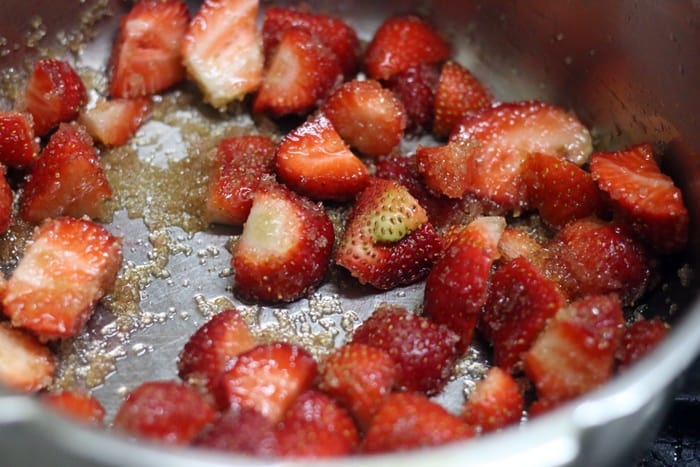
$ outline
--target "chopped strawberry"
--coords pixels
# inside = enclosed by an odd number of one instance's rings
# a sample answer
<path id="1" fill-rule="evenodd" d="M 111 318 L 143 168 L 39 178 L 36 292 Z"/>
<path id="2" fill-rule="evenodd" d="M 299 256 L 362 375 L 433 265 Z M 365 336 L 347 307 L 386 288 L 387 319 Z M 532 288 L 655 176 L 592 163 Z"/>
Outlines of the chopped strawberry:
<path id="1" fill-rule="evenodd" d="M 209 222 L 225 224 L 242 225 L 248 217 L 253 201 L 254 193 L 263 178 L 273 174 L 276 145 L 271 138 L 264 136 L 245 135 L 237 137 L 225 138 L 218 145 L 213 167 L 209 177 L 209 185 L 206 209 L 206 215 Z"/>
<path id="2" fill-rule="evenodd" d="M 438 235 L 428 221 L 426 212 L 404 186 L 396 182 L 382 179 L 372 179 L 368 187 L 359 194 L 347 221 L 344 233 L 335 254 L 335 263 L 347 269 L 363 284 L 369 284 L 376 288 L 385 290 L 412 283 L 426 276 L 441 251 L 441 243 Z"/>
<path id="3" fill-rule="evenodd" d="M 434 100 L 435 119 L 433 125 L 433 134 L 438 138 L 444 138 L 448 136 L 459 122 L 470 113 L 491 105 L 494 100 L 491 94 L 471 72 L 456 62 L 448 61 L 441 69 Z"/>
<path id="4" fill-rule="evenodd" d="M 125 99 L 100 100 L 93 106 L 82 113 L 79 120 L 86 128 L 88 132 L 93 138 L 106 146 L 119 146 L 125 144 L 136 132 L 145 121 L 149 118 L 152 106 L 149 97 Z"/>
<path id="5" fill-rule="evenodd" d="M 330 95 L 323 105 L 322 110 L 344 140 L 361 153 L 370 156 L 378 156 L 390 154 L 400 143 L 406 123 L 406 119 L 403 105 L 391 91 L 382 87 L 376 80 L 354 80 L 344 84 Z"/>
<path id="6" fill-rule="evenodd" d="M 35 137 L 33 122 L 33 118 L 31 114 L 14 111 L 0 112 L 0 163 L 10 167 L 17 167 L 21 168 L 28 167 L 34 164 L 38 156 L 39 150 L 39 145 Z"/>
<path id="7" fill-rule="evenodd" d="M 353 415 L 361 427 L 366 428 L 377 409 L 382 402 L 390 393 L 396 381 L 396 365 L 392 357 L 384 350 L 378 347 L 353 342 L 346 344 L 335 350 L 324 360 L 320 371 L 321 379 L 319 386 L 322 390 L 339 400 Z"/>
<path id="8" fill-rule="evenodd" d="M 6 387 L 16 391 L 28 393 L 37 391 L 48 386 L 52 382 L 55 368 L 54 358 L 49 348 L 38 341 L 36 337 L 20 329 L 13 328 L 8 322 L 0 322 L 0 383 Z"/>
<path id="9" fill-rule="evenodd" d="M 331 122 L 323 114 L 319 114 L 293 130 L 283 138 L 278 147 L 275 162 L 276 171 L 281 181 L 293 190 L 301 194 L 315 199 L 345 201 L 351 199 L 367 185 L 369 178 L 368 170 L 362 161 L 353 154 L 343 141 Z"/>
<path id="10" fill-rule="evenodd" d="M 653 350 L 664 337 L 668 334 L 669 328 L 668 324 L 657 318 L 650 319 L 641 319 L 633 323 L 627 327 L 623 334 L 620 345 L 617 350 L 616 355 L 620 368 L 626 368 L 643 357 Z"/>
<path id="11" fill-rule="evenodd" d="M 473 437 L 475 433 L 471 427 L 436 403 L 419 393 L 392 393 L 380 407 L 366 434 L 360 450 L 365 453 L 372 453 L 402 451 L 423 447 L 437 446 L 456 441 Z"/>
<path id="12" fill-rule="evenodd" d="M 493 367 L 488 370 L 485 377 L 477 383 L 464 406 L 462 418 L 465 422 L 482 433 L 493 431 L 518 423 L 521 419 L 524 405 L 523 398 L 519 386 L 509 373 L 497 367 Z"/>
<path id="13" fill-rule="evenodd" d="M 94 310 L 95 304 L 112 288 L 122 261 L 121 241 L 113 236 L 103 227 L 88 220 L 68 218 L 61 218 L 45 222 L 35 230 L 32 240 L 8 282 L 3 301 L 3 311 L 12 321 L 13 325 L 31 330 L 43 339 L 65 338 L 74 336 L 79 332 Z"/>
<path id="14" fill-rule="evenodd" d="M 198 391 L 191 387 L 180 382 L 170 381 L 150 381 L 141 384 L 130 392 L 116 413 L 113 424 L 114 428 L 128 434 L 145 439 L 157 441 L 170 445 L 187 445 L 204 427 L 215 419 L 216 411 L 209 405 Z"/>
<path id="15" fill-rule="evenodd" d="M 430 24 L 423 19 L 413 15 L 391 17 L 379 27 L 367 48 L 364 59 L 364 66 L 368 76 L 373 79 L 388 79 L 397 74 L 402 72 L 415 65 L 439 63 L 448 59 L 451 53 L 451 47 Z"/>
<path id="16" fill-rule="evenodd" d="M 58 59 L 46 58 L 37 61 L 26 86 L 25 97 L 26 110 L 33 116 L 34 134 L 42 137 L 60 123 L 74 120 L 87 102 L 87 91 L 81 78 L 72 66 L 67 62 Z"/>
<path id="17" fill-rule="evenodd" d="M 397 305 L 381 304 L 373 314 L 356 329 L 352 336 L 352 342 L 374 346 L 384 350 L 395 360 L 397 366 L 396 385 L 408 391 L 420 391 L 431 394 L 440 390 L 451 374 L 453 365 L 458 355 L 456 347 L 459 337 L 447 327 L 435 323 L 427 318 L 416 315 Z"/>
<path id="18" fill-rule="evenodd" d="M 225 407 L 255 409 L 273 422 L 280 421 L 289 407 L 297 396 L 312 386 L 317 375 L 317 364 L 311 355 L 305 350 L 297 345 L 281 342 L 274 342 L 267 344 L 261 344 L 239 355 L 233 367 L 221 377 L 221 401 Z"/>
<path id="19" fill-rule="evenodd" d="M 275 456 L 278 450 L 278 444 L 275 429 L 276 425 L 270 419 L 254 409 L 233 407 L 207 427 L 193 440 L 192 444 L 197 447 L 204 447 L 228 452 L 268 457 Z"/>
<path id="20" fill-rule="evenodd" d="M 83 126 L 75 124 L 62 124 L 52 136 L 42 152 L 39 160 L 32 168 L 27 179 L 20 201 L 19 214 L 25 221 L 37 223 L 49 218 L 54 218 L 62 215 L 75 217 L 88 216 L 92 218 L 102 218 L 106 212 L 106 201 L 113 195 L 92 140 Z"/>
<path id="21" fill-rule="evenodd" d="M 509 261 L 520 256 L 524 257 L 539 269 L 546 272 L 546 267 L 548 254 L 544 247 L 532 236 L 526 231 L 512 227 L 506 227 L 499 240 L 499 251 L 504 261 Z"/>
<path id="22" fill-rule="evenodd" d="M 407 118 L 407 125 L 406 130 L 408 134 L 418 135 L 429 131 L 433 124 L 434 114 L 435 97 L 440 73 L 439 67 L 434 64 L 418 64 L 394 75 L 386 81 L 386 86 L 397 95 L 404 106 Z"/>
<path id="23" fill-rule="evenodd" d="M 102 425 L 105 417 L 105 410 L 100 401 L 88 393 L 76 390 L 66 390 L 62 391 L 46 393 L 41 396 L 41 400 L 45 405 L 74 420 L 80 422 L 95 425 Z"/>
<path id="24" fill-rule="evenodd" d="M 235 271 L 234 291 L 245 299 L 270 302 L 291 301 L 300 298 L 317 286 L 324 277 L 329 265 L 334 239 L 333 225 L 320 204 L 316 204 L 274 183 L 270 183 L 256 192 L 252 207 L 242 233 L 233 250 L 232 265 Z"/>
<path id="25" fill-rule="evenodd" d="M 312 33 L 302 28 L 291 28 L 283 31 L 276 49 L 271 54 L 263 78 L 262 85 L 253 103 L 253 113 L 266 112 L 276 117 L 292 114 L 306 114 L 313 110 L 330 92 L 336 84 L 342 80 L 342 69 L 337 56 Z"/>
<path id="26" fill-rule="evenodd" d="M 671 178 L 661 172 L 655 160 L 651 147 L 645 144 L 632 147 L 621 151 L 602 153 L 596 153 L 591 157 L 590 170 L 599 187 L 608 194 L 613 205 L 633 231 L 651 247 L 662 253 L 677 252 L 684 248 L 688 239 L 689 216 L 680 189 L 676 186 Z"/>
<path id="27" fill-rule="evenodd" d="M 184 64 L 188 73 L 198 85 L 204 95 L 204 99 L 216 108 L 223 108 L 230 102 L 241 99 L 247 94 L 257 89 L 262 81 L 263 61 L 262 39 L 257 27 L 257 18 L 259 6 L 258 0 L 206 0 L 201 6 L 191 22 L 184 40 L 182 51 Z"/>
<path id="28" fill-rule="evenodd" d="M 565 300 L 556 283 L 546 278 L 543 273 L 525 258 L 521 256 L 511 261 L 500 264 L 492 276 L 489 295 L 481 316 L 480 328 L 493 347 L 494 353 L 494 363 L 512 374 L 521 368 L 521 354 L 529 349 L 550 318 L 555 315 Z"/>
<path id="29" fill-rule="evenodd" d="M 6 178 L 6 168 L 0 163 L 0 234 L 3 234 L 8 231 L 12 219 L 14 194 Z"/>

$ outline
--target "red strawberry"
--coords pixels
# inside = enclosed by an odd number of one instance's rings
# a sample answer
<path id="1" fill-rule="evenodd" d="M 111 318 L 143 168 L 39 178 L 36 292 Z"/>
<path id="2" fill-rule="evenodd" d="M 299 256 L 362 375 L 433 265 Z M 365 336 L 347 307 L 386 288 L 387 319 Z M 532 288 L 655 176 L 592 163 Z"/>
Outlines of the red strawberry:
<path id="1" fill-rule="evenodd" d="M 9 229 L 12 217 L 14 194 L 7 180 L 5 167 L 0 164 L 0 234 L 5 233 Z"/>
<path id="2" fill-rule="evenodd" d="M 292 114 L 306 114 L 315 108 L 342 78 L 342 69 L 337 56 L 312 33 L 302 28 L 291 28 L 283 31 L 279 43 L 268 60 L 261 87 L 253 103 L 253 113 L 269 112 L 274 118 Z"/>
<path id="3" fill-rule="evenodd" d="M 206 208 L 207 219 L 211 222 L 226 224 L 242 225 L 248 217 L 253 201 L 254 193 L 261 181 L 266 175 L 271 176 L 273 172 L 276 144 L 271 138 L 264 136 L 245 135 L 237 137 L 225 138 L 218 144 L 213 168 L 209 177 L 209 187 Z"/>
<path id="4" fill-rule="evenodd" d="M 0 112 L 0 163 L 10 167 L 17 167 L 21 168 L 28 167 L 34 164 L 38 156 L 39 149 L 39 145 L 35 137 L 33 125 L 33 119 L 30 114 L 14 111 Z"/>
<path id="5" fill-rule="evenodd" d="M 510 373 L 516 372 L 521 366 L 521 354 L 528 350 L 548 321 L 559 309 L 564 304 L 565 300 L 557 285 L 546 277 L 524 257 L 518 257 L 511 261 L 500 264 L 492 276 L 488 299 L 483 308 L 480 327 L 494 349 L 494 363 Z"/>
<path id="6" fill-rule="evenodd" d="M 43 339 L 65 338 L 75 336 L 91 315 L 98 300 L 111 290 L 122 262 L 121 242 L 100 225 L 84 219 L 60 218 L 46 222 L 35 230 L 32 240 L 9 280 L 3 299 L 3 311 L 12 321 L 13 325 L 31 330 Z"/>
<path id="7" fill-rule="evenodd" d="M 191 22 L 184 40 L 182 51 L 184 64 L 188 73 L 203 92 L 205 100 L 215 107 L 222 108 L 230 102 L 241 99 L 247 94 L 257 89 L 261 82 L 264 61 L 261 36 L 257 28 L 257 19 L 259 4 L 258 0 L 206 0 L 201 6 Z"/>
<path id="8" fill-rule="evenodd" d="M 404 106 L 407 118 L 407 132 L 413 134 L 421 134 L 429 130 L 433 124 L 435 97 L 440 71 L 439 67 L 434 64 L 418 64 L 394 75 L 386 81 L 386 86 L 397 95 Z"/>
<path id="9" fill-rule="evenodd" d="M 326 274 L 334 241 L 333 225 L 322 207 L 276 184 L 271 183 L 257 190 L 251 210 L 240 237 L 233 250 L 232 265 L 235 271 L 234 291 L 245 299 L 270 302 L 291 301 L 300 298 L 317 286 Z"/>
<path id="10" fill-rule="evenodd" d="M 448 59 L 451 53 L 450 46 L 431 25 L 421 18 L 411 15 L 389 18 L 379 27 L 367 48 L 364 59 L 365 70 L 370 78 L 377 79 L 387 79 L 416 65 L 438 63 Z"/>
<path id="11" fill-rule="evenodd" d="M 324 104 L 322 110 L 345 141 L 361 153 L 370 156 L 378 156 L 390 154 L 400 143 L 406 123 L 406 118 L 403 105 L 391 91 L 383 88 L 376 80 L 354 80 L 344 84 L 330 95 Z"/>
<path id="12" fill-rule="evenodd" d="M 34 392 L 46 387 L 52 382 L 55 368 L 54 358 L 48 347 L 39 342 L 36 337 L 20 329 L 13 328 L 8 322 L 0 322 L 0 383 L 4 386 L 13 390 L 27 393 Z"/>
<path id="13" fill-rule="evenodd" d="M 390 393 L 396 379 L 396 365 L 392 357 L 383 349 L 359 343 L 347 343 L 334 351 L 326 357 L 321 367 L 321 380 L 319 384 L 320 389 L 334 397 L 347 407 L 361 426 L 366 428 L 377 409 L 382 402 Z"/>
<path id="14" fill-rule="evenodd" d="M 639 145 L 620 151 L 594 154 L 591 158 L 590 167 L 593 176 L 601 189 L 608 194 L 613 205 L 631 229 L 653 248 L 663 253 L 677 252 L 684 248 L 688 239 L 689 216 L 680 189 L 674 185 L 673 180 L 661 172 L 654 158 L 653 151 L 649 145 Z"/>
<path id="15" fill-rule="evenodd" d="M 152 106 L 150 99 L 144 98 L 103 100 L 98 101 L 95 106 L 84 111 L 78 120 L 86 127 L 89 134 L 96 140 L 107 146 L 119 146 L 125 144 L 136 132 L 145 121 L 149 118 Z"/>
<path id="16" fill-rule="evenodd" d="M 309 352 L 298 346 L 282 342 L 259 345 L 240 355 L 231 369 L 224 374 L 221 380 L 221 388 L 225 403 L 233 408 L 252 409 L 256 410 L 275 423 L 282 419 L 286 411 L 298 395 L 311 387 L 317 374 L 317 364 Z"/>
<path id="17" fill-rule="evenodd" d="M 548 253 L 540 243 L 526 231 L 507 226 L 500 237 L 498 247 L 503 260 L 508 261 L 516 258 L 522 256 L 539 269 L 546 272 Z"/>
<path id="18" fill-rule="evenodd" d="M 493 97 L 480 81 L 465 68 L 456 62 L 449 61 L 442 66 L 437 87 L 434 102 L 435 119 L 433 125 L 433 134 L 439 138 L 446 138 L 461 120 L 470 113 L 491 105 L 494 101 Z"/>
<path id="19" fill-rule="evenodd" d="M 105 410 L 101 403 L 96 398 L 85 392 L 74 390 L 63 390 L 65 391 L 46 393 L 41 396 L 41 401 L 49 407 L 70 418 L 76 421 L 96 425 L 102 425 L 104 420 Z"/>
<path id="20" fill-rule="evenodd" d="M 315 199 L 345 201 L 351 199 L 368 184 L 369 177 L 368 170 L 362 161 L 354 155 L 346 145 L 330 121 L 323 114 L 319 114 L 293 130 L 284 137 L 278 147 L 275 162 L 276 171 L 281 181 L 296 192 Z"/>
<path id="21" fill-rule="evenodd" d="M 34 132 L 37 136 L 43 136 L 60 123 L 74 120 L 87 102 L 87 91 L 81 78 L 70 64 L 62 60 L 46 58 L 37 61 L 27 84 L 25 94 L 25 100 L 26 110 L 33 116 Z"/>
<path id="22" fill-rule="evenodd" d="M 441 245 L 439 237 L 432 226 L 427 220 L 427 215 L 416 199 L 412 197 L 405 187 L 396 182 L 382 179 L 372 179 L 368 187 L 359 194 L 347 221 L 346 227 L 335 255 L 335 263 L 347 269 L 363 284 L 369 284 L 379 289 L 385 290 L 415 282 L 426 275 L 440 253 Z"/>
<path id="23" fill-rule="evenodd" d="M 215 419 L 216 413 L 197 390 L 183 383 L 172 381 L 149 381 L 142 384 L 130 392 L 116 413 L 113 424 L 114 428 L 121 431 L 140 438 L 157 441 L 171 445 L 186 445 L 198 434 L 200 430 Z"/>
<path id="24" fill-rule="evenodd" d="M 204 429 L 193 441 L 194 446 L 214 449 L 222 451 L 268 457 L 276 455 L 278 450 L 278 444 L 275 429 L 276 425 L 270 419 L 254 409 L 235 407 L 226 412 L 209 426 Z"/>
<path id="25" fill-rule="evenodd" d="M 476 428 L 479 432 L 484 433 L 503 428 L 518 423 L 522 416 L 524 401 L 519 386 L 509 373 L 497 367 L 491 367 L 483 379 L 476 383 L 475 387 L 464 406 L 462 418 L 469 425 Z"/>
<path id="26" fill-rule="evenodd" d="M 448 412 L 441 406 L 421 394 L 420 393 L 395 393 L 389 396 L 380 407 L 365 436 L 361 449 L 365 453 L 372 453 L 402 451 L 423 447 L 436 446 L 473 437 L 475 433 L 471 427 L 454 415 Z"/>
<path id="27" fill-rule="evenodd" d="M 435 323 L 427 318 L 416 315 L 399 306 L 382 303 L 366 321 L 354 331 L 351 342 L 374 346 L 384 350 L 395 360 L 397 367 L 396 383 L 399 387 L 411 391 L 421 391 L 427 393 L 435 393 L 444 385 L 451 374 L 453 365 L 458 355 L 456 347 L 459 337 L 446 327 Z"/>
<path id="28" fill-rule="evenodd" d="M 641 319 L 633 323 L 625 330 L 619 347 L 616 353 L 616 358 L 621 368 L 626 368 L 643 357 L 653 350 L 664 337 L 668 334 L 669 326 L 661 320 L 657 318 L 651 319 Z"/>

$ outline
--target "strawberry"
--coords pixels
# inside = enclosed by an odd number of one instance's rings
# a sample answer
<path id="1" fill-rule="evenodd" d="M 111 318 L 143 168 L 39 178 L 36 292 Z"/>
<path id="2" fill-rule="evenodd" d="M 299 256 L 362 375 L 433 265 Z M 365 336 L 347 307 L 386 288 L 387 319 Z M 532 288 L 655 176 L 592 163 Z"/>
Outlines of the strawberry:
<path id="1" fill-rule="evenodd" d="M 524 356 L 525 370 L 526 374 L 534 383 L 540 399 L 556 403 L 574 398 L 602 384 L 612 376 L 615 352 L 622 336 L 624 323 L 620 301 L 616 295 L 589 296 L 566 306 L 560 309 Z"/>
<path id="2" fill-rule="evenodd" d="M 435 117 L 433 125 L 433 134 L 438 138 L 446 138 L 461 120 L 470 113 L 491 105 L 494 100 L 493 96 L 471 72 L 456 62 L 448 61 L 441 69 L 434 100 L 434 107 Z"/>
<path id="3" fill-rule="evenodd" d="M 25 221 L 37 223 L 47 218 L 54 218 L 62 215 L 80 217 L 84 215 L 94 218 L 100 218 L 106 214 L 106 201 L 111 197 L 112 192 L 92 141 L 85 128 L 77 124 L 62 124 L 52 136 L 42 152 L 39 160 L 32 168 L 28 176 L 20 201 L 19 214 Z"/>
<path id="4" fill-rule="evenodd" d="M 378 156 L 390 154 L 400 143 L 406 123 L 406 119 L 403 106 L 396 96 L 389 90 L 382 87 L 376 80 L 353 80 L 344 84 L 330 95 L 323 105 L 322 110 L 344 140 L 361 153 L 370 156 Z"/>
<path id="5" fill-rule="evenodd" d="M 32 240 L 9 280 L 3 299 L 3 311 L 12 321 L 13 325 L 30 330 L 43 339 L 49 339 L 73 337 L 79 332 L 92 313 L 97 302 L 112 288 L 122 261 L 121 241 L 113 236 L 103 227 L 88 220 L 68 218 L 58 218 L 44 223 L 34 231 Z"/>
<path id="6" fill-rule="evenodd" d="M 261 344 L 239 355 L 233 367 L 224 374 L 221 379 L 222 402 L 232 408 L 255 409 L 274 423 L 279 422 L 298 395 L 311 387 L 317 374 L 317 364 L 309 352 L 298 346 L 282 342 L 274 342 L 267 344 Z"/>
<path id="7" fill-rule="evenodd" d="M 468 424 L 482 433 L 490 432 L 499 429 L 518 423 L 522 416 L 524 401 L 519 386 L 509 373 L 498 367 L 491 367 L 483 379 L 477 382 L 475 386 L 463 408 L 462 419 Z"/>
<path id="8" fill-rule="evenodd" d="M 301 194 L 315 199 L 345 201 L 352 198 L 367 185 L 369 178 L 368 170 L 362 161 L 353 154 L 343 141 L 331 122 L 323 114 L 319 114 L 288 133 L 279 144 L 275 160 L 275 168 L 280 180 L 293 190 Z"/>
<path id="9" fill-rule="evenodd" d="M 87 131 L 93 138 L 106 146 L 119 146 L 126 143 L 149 117 L 151 112 L 151 100 L 145 97 L 125 99 L 100 100 L 92 107 L 84 111 L 79 118 L 79 122 L 85 126 Z"/>
<path id="10" fill-rule="evenodd" d="M 246 135 L 222 139 L 217 148 L 213 167 L 209 177 L 209 184 L 206 208 L 206 215 L 209 222 L 225 224 L 242 225 L 248 217 L 253 201 L 254 193 L 264 176 L 272 176 L 276 146 L 275 142 L 270 137 L 262 136 Z"/>
<path id="11" fill-rule="evenodd" d="M 321 366 L 319 388 L 340 401 L 353 415 L 361 427 L 367 427 L 372 417 L 381 403 L 390 393 L 396 381 L 396 366 L 392 357 L 383 349 L 359 343 L 347 343 L 334 351 L 326 357 Z"/>
<path id="12" fill-rule="evenodd" d="M 392 393 L 380 407 L 365 436 L 360 450 L 365 453 L 373 453 L 401 451 L 424 447 L 436 446 L 473 437 L 475 433 L 471 427 L 457 417 L 448 412 L 441 406 L 419 393 Z"/>
<path id="13" fill-rule="evenodd" d="M 62 390 L 64 391 L 46 393 L 41 395 L 41 400 L 44 404 L 75 421 L 95 425 L 102 425 L 105 417 L 105 410 L 99 400 L 87 393 L 76 390 Z"/>
<path id="14" fill-rule="evenodd" d="M 149 381 L 139 385 L 129 393 L 115 415 L 113 425 L 115 429 L 140 438 L 161 442 L 170 445 L 186 445 L 208 424 L 215 419 L 216 413 L 197 390 L 181 382 L 169 381 Z"/>
<path id="15" fill-rule="evenodd" d="M 7 180 L 5 167 L 0 164 L 0 234 L 3 234 L 8 231 L 12 218 L 14 194 Z"/>
<path id="16" fill-rule="evenodd" d="M 197 447 L 204 447 L 217 450 L 266 457 L 276 456 L 278 449 L 278 444 L 275 430 L 276 424 L 259 412 L 253 409 L 236 407 L 226 412 L 205 429 L 193 440 L 192 444 Z"/>
<path id="17" fill-rule="evenodd" d="M 485 304 L 488 294 L 488 287 L 493 261 L 498 258 L 498 242 L 506 224 L 505 219 L 501 217 L 480 217 L 465 227 L 460 227 L 450 230 L 445 239 L 446 246 L 444 254 L 435 264 L 427 277 L 423 302 L 425 313 L 436 322 L 445 325 L 457 334 L 460 339 L 458 348 L 461 353 L 468 349 L 481 307 Z"/>
<path id="18" fill-rule="evenodd" d="M 548 279 L 529 261 L 524 257 L 518 257 L 513 260 L 499 265 L 492 276 L 489 294 L 481 316 L 480 328 L 493 347 L 494 353 L 494 364 L 513 374 L 519 369 L 521 364 L 521 354 L 528 350 L 548 321 L 566 301 L 556 283 Z"/>
<path id="19" fill-rule="evenodd" d="M 33 165 L 38 156 L 39 150 L 39 145 L 35 137 L 33 125 L 33 118 L 31 114 L 14 111 L 9 111 L 5 112 L 0 112 L 0 163 L 10 167 L 24 168 Z"/>
<path id="20" fill-rule="evenodd" d="M 406 130 L 408 134 L 418 135 L 430 130 L 434 119 L 434 113 L 435 95 L 438 83 L 440 71 L 438 66 L 434 64 L 420 64 L 409 67 L 405 70 L 394 75 L 386 81 L 386 86 L 397 95 L 404 106 L 407 118 L 407 125 Z"/>
<path id="21" fill-rule="evenodd" d="M 507 226 L 504 230 L 499 240 L 498 248 L 503 260 L 508 261 L 516 258 L 520 256 L 524 257 L 540 270 L 547 272 L 546 268 L 547 264 L 548 254 L 544 247 L 533 237 L 526 231 L 512 227 Z"/>
<path id="22" fill-rule="evenodd" d="M 366 49 L 364 60 L 364 66 L 368 76 L 373 79 L 387 79 L 416 65 L 438 63 L 442 62 L 449 58 L 451 51 L 450 46 L 430 24 L 423 19 L 413 15 L 404 15 L 390 18 L 380 25 Z"/>
<path id="23" fill-rule="evenodd" d="M 256 24 L 259 5 L 258 0 L 206 0 L 201 6 L 189 26 L 182 47 L 183 61 L 188 73 L 198 85 L 204 95 L 205 101 L 218 108 L 223 108 L 230 102 L 241 99 L 247 94 L 258 89 L 262 80 L 263 62 L 262 40 Z"/>
<path id="24" fill-rule="evenodd" d="M 678 252 L 687 244 L 689 216 L 680 190 L 669 177 L 661 172 L 655 160 L 651 147 L 645 144 L 631 147 L 625 150 L 603 153 L 596 153 L 591 157 L 590 170 L 599 187 L 608 194 L 612 204 L 624 221 L 643 241 L 656 250 L 662 253 Z"/>
<path id="25" fill-rule="evenodd" d="M 271 302 L 293 301 L 305 295 L 318 285 L 326 274 L 334 241 L 334 232 L 332 223 L 320 204 L 315 204 L 277 184 L 271 183 L 257 191 L 251 210 L 240 237 L 233 249 L 232 266 L 235 271 L 234 291 L 244 299 Z"/>
<path id="26" fill-rule="evenodd" d="M 654 349 L 658 344 L 668 333 L 669 329 L 669 325 L 657 318 L 650 319 L 641 319 L 633 323 L 626 328 L 624 332 L 619 346 L 616 352 L 616 357 L 620 368 L 626 368 L 646 355 Z"/>
<path id="27" fill-rule="evenodd" d="M 38 136 L 44 136 L 61 122 L 67 122 L 77 118 L 81 110 L 87 102 L 87 91 L 81 78 L 68 62 L 50 58 L 45 58 L 37 61 L 29 78 L 25 92 L 25 100 L 26 110 L 33 116 L 34 134 Z"/>
<path id="28" fill-rule="evenodd" d="M 440 253 L 441 247 L 439 236 L 427 219 L 427 215 L 416 199 L 412 197 L 405 187 L 396 182 L 382 179 L 372 179 L 368 187 L 359 194 L 347 221 L 346 226 L 334 259 L 337 264 L 344 267 L 363 284 L 369 284 L 376 288 L 385 290 L 412 283 L 424 277 Z"/>
<path id="29" fill-rule="evenodd" d="M 416 315 L 397 305 L 382 304 L 354 331 L 351 342 L 374 346 L 384 350 L 395 360 L 397 368 L 396 385 L 408 391 L 420 391 L 431 394 L 441 389 L 451 374 L 453 365 L 458 355 L 456 347 L 459 337 L 445 326 L 436 324 L 427 318 Z"/>
<path id="30" fill-rule="evenodd" d="M 7 322 L 0 322 L 0 383 L 4 386 L 13 390 L 26 393 L 34 392 L 46 387 L 52 382 L 54 373 L 55 365 L 54 357 L 48 347 L 38 341 L 36 337 L 20 329 L 14 328 Z"/>

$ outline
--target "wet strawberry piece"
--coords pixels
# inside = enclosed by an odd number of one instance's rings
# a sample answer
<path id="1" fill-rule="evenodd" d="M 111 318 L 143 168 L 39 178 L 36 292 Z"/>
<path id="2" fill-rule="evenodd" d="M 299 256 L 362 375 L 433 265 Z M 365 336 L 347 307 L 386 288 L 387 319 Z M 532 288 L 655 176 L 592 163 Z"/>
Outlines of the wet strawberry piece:
<path id="1" fill-rule="evenodd" d="M 4 386 L 15 391 L 26 393 L 34 392 L 46 387 L 52 382 L 55 368 L 55 358 L 47 346 L 39 342 L 36 337 L 23 330 L 14 328 L 7 322 L 0 322 L 0 383 Z"/>
<path id="2" fill-rule="evenodd" d="M 63 391 L 46 393 L 41 395 L 41 401 L 50 408 L 75 421 L 100 426 L 104 423 L 105 410 L 101 403 L 94 397 L 88 393 L 76 390 L 65 390 Z"/>
<path id="3" fill-rule="evenodd" d="M 657 318 L 650 319 L 641 319 L 628 326 L 624 331 L 620 345 L 616 353 L 616 357 L 620 368 L 626 368 L 646 355 L 654 349 L 669 332 L 669 325 Z"/>
<path id="4" fill-rule="evenodd" d="M 498 367 L 491 367 L 483 379 L 477 382 L 474 389 L 470 394 L 463 408 L 462 419 L 481 433 L 485 433 L 500 429 L 516 424 L 521 420 L 524 403 L 520 388 L 511 375 Z"/>
<path id="5" fill-rule="evenodd" d="M 6 175 L 6 168 L 0 164 L 0 235 L 8 231 L 12 219 L 14 194 L 11 187 L 8 182 Z"/>
<path id="6" fill-rule="evenodd" d="M 106 146 L 119 146 L 124 144 L 132 137 L 145 121 L 150 117 L 152 105 L 149 98 L 143 98 L 100 100 L 92 107 L 86 110 L 80 115 L 79 122 L 84 125 L 90 135 L 97 141 Z"/>
<path id="7" fill-rule="evenodd" d="M 277 424 L 272 422 L 269 418 L 254 409 L 234 407 L 224 413 L 212 423 L 203 429 L 191 443 L 196 447 L 214 449 L 221 451 L 265 457 L 277 456 L 278 444 L 275 429 Z"/>
<path id="8" fill-rule="evenodd" d="M 387 87 L 396 94 L 402 103 L 406 113 L 407 120 L 406 131 L 412 135 L 419 135 L 430 132 L 434 120 L 435 108 L 435 98 L 440 72 L 439 65 L 421 63 L 396 74 L 384 82 Z"/>
<path id="9" fill-rule="evenodd" d="M 504 230 L 499 240 L 498 249 L 503 261 L 509 261 L 521 256 L 525 258 L 532 264 L 541 271 L 547 271 L 548 252 L 540 242 L 528 232 L 522 229 L 507 226 Z"/>
<path id="10" fill-rule="evenodd" d="M 0 162 L 6 166 L 22 168 L 31 166 L 37 159 L 39 152 L 39 145 L 36 139 L 33 124 L 33 117 L 28 113 L 13 111 L 8 111 L 4 112 L 0 112 Z"/>

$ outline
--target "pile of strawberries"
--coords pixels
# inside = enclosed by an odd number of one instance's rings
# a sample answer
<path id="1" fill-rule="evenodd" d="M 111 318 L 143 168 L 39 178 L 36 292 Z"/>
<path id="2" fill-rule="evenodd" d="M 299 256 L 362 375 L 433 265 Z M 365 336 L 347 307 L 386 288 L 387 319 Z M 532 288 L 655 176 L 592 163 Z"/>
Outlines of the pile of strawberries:
<path id="1" fill-rule="evenodd" d="M 594 152 L 589 131 L 573 114 L 551 104 L 535 101 L 501 102 L 468 70 L 451 59 L 451 44 L 422 17 L 408 14 L 387 19 L 364 47 L 351 27 L 339 18 L 290 8 L 268 7 L 259 32 L 257 0 L 206 0 L 193 18 L 181 0 L 140 0 L 122 20 L 109 65 L 109 95 L 88 106 L 84 82 L 68 63 L 55 59 L 38 60 L 27 85 L 25 101 L 18 109 L 0 113 L 0 162 L 15 174 L 15 190 L 0 176 L 0 228 L 7 230 L 13 215 L 39 226 L 26 252 L 2 290 L 3 311 L 11 321 L 0 324 L 0 349 L 13 357 L 0 361 L 0 376 L 5 383 L 28 392 L 44 389 L 51 381 L 54 361 L 44 342 L 76 335 L 113 283 L 121 262 L 120 242 L 97 223 L 112 193 L 99 161 L 99 149 L 124 144 L 150 116 L 151 97 L 188 79 L 196 83 L 205 102 L 224 111 L 231 102 L 244 100 L 255 116 L 263 115 L 295 127 L 279 140 L 254 134 L 221 140 L 215 152 L 206 209 L 209 222 L 244 226 L 232 250 L 235 295 L 245 301 L 268 304 L 295 301 L 312 293 L 336 266 L 360 282 L 383 291 L 426 279 L 422 311 L 384 303 L 337 349 L 318 362 L 303 347 L 283 342 L 259 342 L 235 308 L 217 314 L 191 337 L 177 361 L 180 381 L 145 382 L 131 391 L 112 422 L 118 431 L 171 444 L 200 446 L 263 456 L 332 456 L 393 451 L 446 443 L 518 424 L 526 412 L 533 417 L 597 387 L 650 350 L 668 331 L 659 319 L 639 319 L 627 325 L 624 310 L 642 298 L 656 282 L 660 255 L 679 253 L 688 241 L 688 215 L 679 189 L 660 170 L 650 145 L 643 144 L 611 152 Z M 493 351 L 493 366 L 470 394 L 460 413 L 450 413 L 428 397 L 439 392 L 451 376 L 454 364 L 474 339 L 484 339 Z M 89 395 L 71 391 L 41 395 L 49 404 L 81 420 L 102 423 L 105 410 Z M 325 206 L 352 206 L 339 238 Z M 401 141 L 430 133 L 437 144 L 419 145 L 413 154 L 402 154 Z"/>

